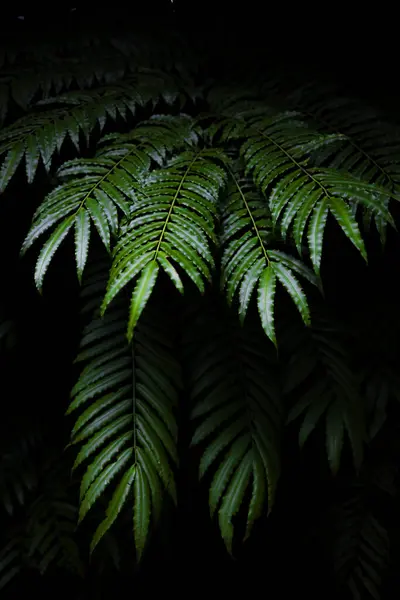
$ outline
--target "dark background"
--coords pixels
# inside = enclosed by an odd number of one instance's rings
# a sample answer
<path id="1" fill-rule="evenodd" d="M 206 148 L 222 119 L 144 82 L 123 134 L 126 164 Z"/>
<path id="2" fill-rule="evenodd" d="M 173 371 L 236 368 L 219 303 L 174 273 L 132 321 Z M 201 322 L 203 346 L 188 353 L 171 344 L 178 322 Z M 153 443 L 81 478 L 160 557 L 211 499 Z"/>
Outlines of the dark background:
<path id="1" fill-rule="evenodd" d="M 398 39 L 394 32 L 396 22 L 383 8 L 372 14 L 366 6 L 357 7 L 322 4 L 310 6 L 258 2 L 228 3 L 151 0 L 72 10 L 68 7 L 12 10 L 1 8 L 2 40 L 13 42 L 20 37 L 41 41 L 44 36 L 74 36 L 80 31 L 106 32 L 129 30 L 157 32 L 166 28 L 175 28 L 209 53 L 211 74 L 216 77 L 248 68 L 261 74 L 269 66 L 304 79 L 311 76 L 340 83 L 345 89 L 382 108 L 398 122 Z M 275 508 L 271 516 L 257 525 L 251 540 L 233 561 L 227 556 L 216 525 L 209 520 L 207 505 L 207 491 L 196 484 L 196 472 L 184 460 L 180 483 L 181 505 L 177 514 L 171 513 L 167 526 L 149 552 L 142 570 L 134 576 L 120 576 L 100 584 L 106 598 L 110 594 L 169 593 L 230 595 L 236 592 L 275 598 L 297 593 L 329 598 L 331 591 L 325 584 L 331 576 L 323 543 L 314 543 L 314 534 L 323 518 L 323 509 L 337 490 L 329 475 L 319 440 L 301 455 L 298 451 L 296 435 L 289 429 L 283 461 L 283 473 Z M 70 248 L 61 251 L 48 278 L 50 282 L 41 298 L 33 286 L 34 256 L 19 260 L 19 248 L 29 226 L 34 206 L 42 192 L 39 182 L 35 182 L 27 200 L 25 182 L 14 181 L 7 192 L 0 208 L 0 266 L 3 303 L 17 327 L 18 353 L 4 358 L 2 369 L 3 386 L 2 419 L 10 435 L 21 421 L 44 420 L 50 424 L 55 436 L 68 438 L 70 423 L 63 415 L 74 375 L 71 365 L 79 338 L 78 317 L 78 289 Z M 362 314 L 390 314 L 398 328 L 399 238 L 392 234 L 383 258 L 377 244 L 372 243 L 368 270 L 343 237 L 333 253 L 325 258 L 323 278 L 326 283 L 327 302 L 350 322 Z M 32 591 L 70 597 L 76 583 L 60 575 L 54 578 L 33 575 L 13 586 L 15 598 Z M 399 578 L 396 563 L 388 576 L 383 598 L 398 595 Z M 398 528 L 398 514 L 394 510 L 390 517 L 393 528 Z M 131 552 L 128 539 L 125 552 Z M 330 234 L 335 242 L 337 231 Z"/>

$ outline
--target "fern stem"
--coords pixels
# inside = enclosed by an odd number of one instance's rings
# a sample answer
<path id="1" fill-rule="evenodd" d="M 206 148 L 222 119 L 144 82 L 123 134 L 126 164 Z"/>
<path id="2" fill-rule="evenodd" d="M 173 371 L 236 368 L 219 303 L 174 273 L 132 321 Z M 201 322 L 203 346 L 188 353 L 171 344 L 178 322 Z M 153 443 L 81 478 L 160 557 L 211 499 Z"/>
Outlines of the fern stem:
<path id="1" fill-rule="evenodd" d="M 228 165 L 228 168 L 236 186 L 242 199 L 248 213 L 254 229 L 258 240 L 262 249 L 264 255 L 267 262 L 267 266 L 271 265 L 270 264 L 270 260 L 267 251 L 260 235 L 255 221 L 249 206 L 240 186 L 238 181 L 230 167 Z"/>
<path id="2" fill-rule="evenodd" d="M 134 146 L 132 150 L 128 152 L 115 163 L 113 165 L 98 181 L 85 195 L 80 204 L 76 212 L 76 214 L 81 210 L 86 201 L 91 195 L 103 182 L 110 174 L 114 170 L 130 155 L 136 151 L 140 145 L 138 147 Z"/>
<path id="3" fill-rule="evenodd" d="M 391 187 L 392 191 L 395 190 L 396 186 L 391 176 L 376 162 L 374 158 L 370 155 L 361 147 L 350 137 L 334 127 L 327 121 L 321 117 L 316 116 L 312 113 L 308 111 L 302 111 L 303 114 L 316 121 L 319 121 L 325 127 L 333 132 L 337 133 L 341 135 L 345 135 L 347 140 L 350 144 L 352 146 L 379 170 L 382 175 L 387 179 Z M 393 197 L 392 193 L 390 197 Z"/>
<path id="4" fill-rule="evenodd" d="M 199 151 L 195 156 L 188 166 L 182 178 L 176 191 L 170 206 L 167 216 L 163 225 L 162 230 L 154 254 L 153 260 L 157 261 L 158 254 L 170 219 L 176 202 L 181 189 L 185 180 L 193 165 L 200 155 L 202 151 Z"/>
<path id="5" fill-rule="evenodd" d="M 269 140 L 273 144 L 282 152 L 286 155 L 293 164 L 299 169 L 304 172 L 307 177 L 313 181 L 316 185 L 322 189 L 325 195 L 328 199 L 328 200 L 332 198 L 325 186 L 316 179 L 312 175 L 308 169 L 307 169 L 300 163 L 286 150 L 277 142 L 272 138 L 254 126 L 250 126 L 262 136 Z"/>

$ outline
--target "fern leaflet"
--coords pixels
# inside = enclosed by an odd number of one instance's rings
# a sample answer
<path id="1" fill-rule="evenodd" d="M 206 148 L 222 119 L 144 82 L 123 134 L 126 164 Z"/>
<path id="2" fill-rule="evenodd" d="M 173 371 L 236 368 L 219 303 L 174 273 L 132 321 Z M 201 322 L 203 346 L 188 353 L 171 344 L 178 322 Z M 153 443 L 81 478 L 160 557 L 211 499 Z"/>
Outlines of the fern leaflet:
<path id="1" fill-rule="evenodd" d="M 161 316 L 149 307 L 140 322 L 133 343 L 128 345 L 124 334 L 125 324 L 125 302 L 113 304 L 103 319 L 99 314 L 99 287 L 105 289 L 107 270 L 92 274 L 87 283 L 90 307 L 94 297 L 98 298 L 97 307 L 90 322 L 84 330 L 77 361 L 87 363 L 71 393 L 72 399 L 68 413 L 86 407 L 77 420 L 72 432 L 72 444 L 84 442 L 76 458 L 74 469 L 86 461 L 90 462 L 81 482 L 79 519 L 82 520 L 99 497 L 109 490 L 112 480 L 119 478 L 108 506 L 105 517 L 96 530 L 91 545 L 92 551 L 117 518 L 123 508 L 133 495 L 133 527 L 138 558 L 142 555 L 152 522 L 156 522 L 161 511 L 163 488 L 176 500 L 175 484 L 171 463 L 177 463 L 176 438 L 176 426 L 174 414 L 180 382 L 180 369 L 173 357 L 170 339 L 165 328 L 160 322 Z"/>

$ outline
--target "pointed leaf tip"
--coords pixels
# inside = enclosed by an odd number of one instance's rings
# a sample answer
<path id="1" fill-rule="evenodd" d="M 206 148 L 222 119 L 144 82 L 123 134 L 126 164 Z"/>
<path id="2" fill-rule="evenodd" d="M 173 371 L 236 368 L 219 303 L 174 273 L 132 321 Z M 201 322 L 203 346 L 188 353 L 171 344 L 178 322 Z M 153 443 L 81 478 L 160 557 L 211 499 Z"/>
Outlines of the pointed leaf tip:
<path id="1" fill-rule="evenodd" d="M 274 319 L 274 305 L 276 286 L 276 276 L 272 264 L 265 269 L 260 278 L 258 289 L 258 309 L 261 320 L 262 326 L 267 336 L 271 340 L 275 347 L 277 347 Z"/>
<path id="2" fill-rule="evenodd" d="M 148 264 L 143 271 L 137 283 L 132 295 L 129 318 L 127 336 L 129 342 L 133 341 L 132 340 L 134 329 L 147 303 L 154 288 L 157 279 L 159 268 L 157 261 L 153 260 L 148 263 Z"/>

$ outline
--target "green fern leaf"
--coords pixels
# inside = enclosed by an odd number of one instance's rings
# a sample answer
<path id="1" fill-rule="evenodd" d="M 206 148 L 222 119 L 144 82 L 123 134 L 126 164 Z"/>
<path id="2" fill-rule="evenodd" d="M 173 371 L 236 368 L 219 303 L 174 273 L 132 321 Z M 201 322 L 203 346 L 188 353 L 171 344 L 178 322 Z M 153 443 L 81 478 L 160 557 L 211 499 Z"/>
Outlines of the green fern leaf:
<path id="1" fill-rule="evenodd" d="M 264 270 L 259 282 L 258 293 L 258 308 L 261 319 L 262 326 L 266 334 L 276 347 L 276 339 L 274 321 L 274 306 L 276 283 L 276 273 L 271 265 Z"/>
<path id="2" fill-rule="evenodd" d="M 69 486 L 65 486 L 64 473 L 59 463 L 46 472 L 46 476 L 44 480 L 43 493 L 39 495 L 28 510 L 27 535 L 27 553 L 31 562 L 43 574 L 52 566 L 58 565 L 74 574 L 83 575 L 83 567 L 75 537 L 76 526 L 78 513 L 77 508 L 70 499 L 72 491 Z"/>
<path id="3" fill-rule="evenodd" d="M 273 223 L 280 221 L 280 228 L 284 237 L 292 222 L 296 245 L 300 253 L 303 232 L 313 210 L 313 217 L 309 224 L 308 238 L 315 271 L 319 273 L 322 249 L 322 240 L 328 209 L 338 222 L 345 234 L 366 259 L 365 247 L 356 221 L 350 210 L 351 205 L 365 204 L 371 212 L 393 226 L 393 218 L 379 199 L 391 194 L 374 183 L 366 183 L 348 174 L 340 172 L 334 168 L 312 167 L 312 152 L 334 142 L 343 142 L 343 134 L 321 134 L 295 119 L 291 113 L 284 113 L 272 116 L 259 116 L 243 119 L 243 137 L 247 138 L 240 150 L 246 166 L 246 172 L 252 172 L 255 183 L 268 198 Z"/>
<path id="4" fill-rule="evenodd" d="M 17 141 L 13 146 L 8 152 L 6 158 L 3 162 L 1 167 L 0 176 L 0 193 L 4 191 L 6 187 L 15 173 L 24 155 L 25 151 L 25 144 L 21 141 Z"/>
<path id="5" fill-rule="evenodd" d="M 200 291 L 204 291 L 204 280 L 210 280 L 214 263 L 210 244 L 215 238 L 214 230 L 216 217 L 218 193 L 225 180 L 225 172 L 214 162 L 221 159 L 221 153 L 207 150 L 201 151 L 187 151 L 174 157 L 167 167 L 153 172 L 143 187 L 143 196 L 132 209 L 114 251 L 114 259 L 107 290 L 102 307 L 103 314 L 111 301 L 128 283 L 140 275 L 141 279 L 133 296 L 134 300 L 142 285 L 154 286 L 159 262 L 159 254 L 162 258 L 160 264 L 165 267 L 165 257 L 170 258 L 184 269 L 186 273 L 199 287 Z M 131 337 L 136 317 L 137 308 L 134 303 L 133 319 L 129 325 L 129 337 Z M 140 302 L 141 310 L 145 307 L 148 297 L 147 291 Z M 175 274 L 173 280 L 176 286 L 177 280 Z"/>
<path id="6" fill-rule="evenodd" d="M 187 354 L 189 362 L 191 393 L 193 400 L 192 419 L 198 421 L 191 444 L 204 446 L 200 467 L 201 478 L 213 468 L 214 473 L 210 487 L 209 500 L 211 516 L 218 509 L 220 529 L 228 551 L 232 552 L 233 525 L 232 520 L 242 505 L 247 488 L 251 485 L 252 492 L 247 514 L 246 538 L 250 533 L 253 523 L 262 514 L 268 485 L 268 507 L 272 509 L 279 473 L 279 441 L 282 412 L 278 390 L 274 383 L 272 365 L 274 358 L 268 359 L 269 353 L 266 339 L 259 330 L 254 330 L 248 326 L 240 327 L 225 314 L 210 309 L 191 322 L 188 334 Z"/>
<path id="7" fill-rule="evenodd" d="M 360 252 L 364 259 L 367 261 L 366 249 L 365 248 L 358 225 L 352 216 L 349 208 L 343 200 L 339 198 L 330 197 L 329 206 L 331 213 L 335 216 L 337 221 L 347 236 Z"/>
<path id="8" fill-rule="evenodd" d="M 331 404 L 326 415 L 326 428 L 327 456 L 333 473 L 337 472 L 339 468 L 344 439 L 344 424 L 342 416 L 344 412 L 342 404 L 337 402 Z"/>
<path id="9" fill-rule="evenodd" d="M 377 184 L 385 190 L 382 196 L 377 196 L 378 204 L 386 210 L 389 202 L 384 198 L 387 193 L 395 199 L 400 199 L 399 137 L 397 129 L 375 110 L 363 106 L 351 99 L 342 97 L 332 88 L 328 93 L 314 84 L 311 89 L 301 88 L 289 98 L 290 104 L 303 111 L 305 115 L 312 120 L 313 125 L 326 131 L 329 130 L 344 134 L 343 142 L 333 146 L 327 156 L 314 155 L 316 162 L 341 171 L 350 173 L 360 181 Z M 365 199 L 366 203 L 363 207 L 365 217 L 369 219 L 373 216 L 383 244 L 386 236 L 387 223 L 393 224 L 386 218 L 382 220 L 379 215 L 379 209 L 369 210 L 368 205 L 371 201 L 371 193 Z"/>
<path id="10" fill-rule="evenodd" d="M 90 222 L 88 213 L 84 210 L 80 210 L 75 217 L 75 251 L 77 270 L 79 282 L 81 282 L 83 271 L 87 260 L 90 237 Z"/>
<path id="11" fill-rule="evenodd" d="M 74 215 L 66 218 L 56 229 L 47 241 L 42 248 L 37 261 L 35 271 L 35 282 L 38 289 L 40 292 L 42 289 L 43 279 L 45 274 L 56 251 L 63 241 L 72 227 L 75 219 Z"/>
<path id="12" fill-rule="evenodd" d="M 88 219 L 93 223 L 106 249 L 110 249 L 110 232 L 115 235 L 119 226 L 118 208 L 127 216 L 130 211 L 129 203 L 134 203 L 143 192 L 144 179 L 150 167 L 154 143 L 160 143 L 164 149 L 168 143 L 170 149 L 176 144 L 182 144 L 192 122 L 186 118 L 177 118 L 167 120 L 153 118 L 151 128 L 145 122 L 137 127 L 133 133 L 101 149 L 94 158 L 80 159 L 66 162 L 58 171 L 59 178 L 66 180 L 47 196 L 34 215 L 33 222 L 21 250 L 23 254 L 41 235 L 58 222 L 64 220 L 69 223 L 71 218 L 76 218 L 75 233 L 75 244 L 78 278 L 81 279 L 87 258 L 90 235 Z M 154 138 L 146 139 L 150 129 Z M 38 286 L 41 279 L 36 278 Z"/>
<path id="13" fill-rule="evenodd" d="M 237 513 L 240 507 L 247 487 L 249 482 L 253 467 L 253 453 L 250 449 L 242 459 L 240 469 L 237 469 L 230 480 L 228 489 L 226 491 L 222 505 L 219 511 L 219 522 L 221 533 L 229 553 L 232 553 L 233 530 L 232 521 L 233 516 Z M 250 527 L 248 522 L 247 527 Z"/>
<path id="14" fill-rule="evenodd" d="M 301 315 L 303 320 L 306 325 L 310 325 L 311 321 L 310 313 L 306 297 L 299 283 L 294 275 L 285 265 L 280 262 L 272 264 L 274 271 L 281 282 L 291 297 Z"/>
<path id="15" fill-rule="evenodd" d="M 138 560 L 141 558 L 145 545 L 147 539 L 150 522 L 151 510 L 151 498 L 149 484 L 146 474 L 139 465 L 135 479 L 135 501 L 138 506 L 134 514 L 134 532 L 135 542 Z"/>
<path id="16" fill-rule="evenodd" d="M 222 215 L 221 239 L 224 249 L 221 262 L 222 272 L 222 288 L 226 287 L 228 301 L 230 304 L 239 288 L 239 312 L 241 321 L 244 322 L 253 291 L 258 283 L 258 309 L 263 329 L 271 341 L 276 345 L 274 317 L 274 304 L 277 278 L 291 296 L 305 323 L 310 324 L 310 317 L 306 297 L 293 272 L 296 272 L 314 285 L 319 286 L 319 282 L 307 266 L 285 253 L 273 250 L 270 246 L 276 241 L 270 214 L 265 202 L 249 181 L 238 177 L 231 171 L 232 179 Z"/>
<path id="17" fill-rule="evenodd" d="M 106 534 L 117 518 L 126 502 L 133 483 L 135 481 L 136 469 L 135 465 L 132 465 L 124 474 L 120 482 L 115 491 L 106 511 L 106 517 L 98 527 L 91 541 L 90 552 L 92 553 L 102 538 Z"/>
<path id="18" fill-rule="evenodd" d="M 262 459 L 255 453 L 253 453 L 253 473 L 252 494 L 249 508 L 244 541 L 246 541 L 249 537 L 254 523 L 262 516 L 267 494 L 267 487 L 263 473 L 265 465 Z M 274 484 L 270 481 L 269 495 L 273 496 L 274 490 L 273 491 Z"/>
<path id="19" fill-rule="evenodd" d="M 0 192 L 5 189 L 18 165 L 25 155 L 27 177 L 29 182 L 33 181 L 40 157 L 47 172 L 51 167 L 51 160 L 56 149 L 60 151 L 66 138 L 69 137 L 79 152 L 80 146 L 80 134 L 82 133 L 88 143 L 92 132 L 98 123 L 103 128 L 107 118 L 115 120 L 119 117 L 126 119 L 129 115 L 134 114 L 138 105 L 143 105 L 151 99 L 155 105 L 162 94 L 162 79 L 158 80 L 158 86 L 148 85 L 148 77 L 141 75 L 129 81 L 116 83 L 112 86 L 85 91 L 67 92 L 53 98 L 46 98 L 36 104 L 41 110 L 24 116 L 11 125 L 3 129 L 0 135 L 0 154 L 6 154 L 0 177 Z M 20 78 L 23 93 L 35 94 L 27 85 L 27 81 Z M 31 98 L 30 96 L 21 103 L 25 106 Z M 44 106 L 50 106 L 49 111 L 43 111 Z M 15 86 L 12 91 L 15 98 Z"/>
<path id="20" fill-rule="evenodd" d="M 6 587 L 8 583 L 14 579 L 19 574 L 23 567 L 22 560 L 21 544 L 22 540 L 16 537 L 5 546 L 5 547 L 1 549 L 0 556 L 0 590 Z"/>
<path id="21" fill-rule="evenodd" d="M 287 388 L 292 392 L 314 374 L 314 380 L 307 385 L 307 390 L 294 405 L 289 413 L 289 422 L 303 415 L 303 419 L 299 434 L 299 442 L 302 447 L 325 414 L 326 426 L 326 445 L 329 463 L 333 472 L 338 470 L 344 442 L 344 433 L 347 433 L 352 448 L 355 467 L 359 468 L 363 457 L 363 447 L 365 439 L 363 408 L 360 397 L 357 382 L 349 366 L 349 358 L 336 331 L 329 328 L 329 321 L 318 319 L 310 333 L 293 327 L 292 354 L 289 364 L 292 380 Z"/>
<path id="22" fill-rule="evenodd" d="M 388 563 L 390 551 L 388 533 L 383 525 L 368 505 L 368 496 L 374 491 L 369 489 L 364 481 L 357 493 L 333 513 L 334 534 L 333 557 L 335 570 L 339 584 L 343 590 L 347 587 L 353 598 L 359 598 L 366 594 L 376 599 L 380 600 L 380 585 L 383 572 Z"/>
<path id="23" fill-rule="evenodd" d="M 113 478 L 129 463 L 133 453 L 132 448 L 126 448 L 113 463 L 107 465 L 89 488 L 81 501 L 79 513 L 79 523 L 85 517 L 87 513 L 96 501 L 103 493 L 110 483 Z"/>
<path id="24" fill-rule="evenodd" d="M 129 440 L 130 438 L 129 432 L 110 442 L 103 450 L 101 450 L 93 460 L 82 479 L 80 490 L 80 499 L 84 498 L 91 485 L 98 477 L 102 472 L 107 464 L 117 456 Z M 75 465 L 80 464 L 87 458 L 86 454 L 79 463 L 77 458 Z"/>
<path id="25" fill-rule="evenodd" d="M 322 253 L 323 235 L 329 211 L 329 204 L 325 198 L 315 206 L 310 223 L 308 233 L 308 240 L 310 252 L 310 257 L 313 264 L 315 272 L 319 275 Z M 298 245 L 303 235 L 299 233 L 300 237 L 298 237 Z"/>
<path id="26" fill-rule="evenodd" d="M 147 303 L 151 293 L 155 285 L 157 278 L 159 267 L 157 261 L 151 261 L 143 271 L 140 278 L 137 283 L 133 293 L 131 301 L 128 328 L 128 341 L 132 341 L 133 332 L 141 314 Z"/>
<path id="27" fill-rule="evenodd" d="M 106 287 L 107 270 L 95 269 L 82 294 L 92 310 L 93 318 L 85 329 L 81 342 L 79 358 L 88 362 L 73 390 L 69 413 L 91 399 L 91 404 L 79 417 L 73 429 L 72 444 L 86 440 L 76 459 L 74 469 L 87 460 L 88 464 L 81 485 L 80 521 L 94 505 L 112 486 L 117 474 L 121 479 L 116 486 L 104 519 L 99 525 L 92 540 L 91 552 L 113 524 L 133 493 L 133 502 L 130 507 L 133 517 L 133 529 L 138 559 L 141 557 L 151 526 L 156 522 L 160 514 L 163 490 L 167 490 L 174 500 L 176 496 L 174 477 L 171 464 L 177 461 L 176 440 L 176 424 L 174 414 L 180 380 L 180 370 L 171 353 L 170 334 L 161 322 L 162 316 L 147 306 L 137 326 L 131 344 L 127 343 L 124 333 L 126 322 L 119 317 L 127 310 L 125 302 L 111 305 L 104 318 L 99 318 L 99 304 Z M 148 291 L 146 286 L 152 275 L 149 269 L 146 282 L 137 293 L 137 310 L 141 310 L 142 303 Z"/>
<path id="28" fill-rule="evenodd" d="M 175 268 L 165 255 L 161 252 L 159 252 L 158 257 L 158 262 L 163 269 L 166 274 L 167 274 L 178 291 L 182 294 L 184 293 L 184 288 L 183 283 L 178 273 Z"/>

